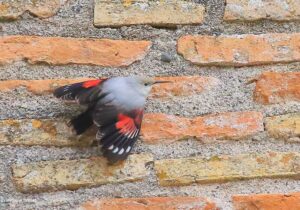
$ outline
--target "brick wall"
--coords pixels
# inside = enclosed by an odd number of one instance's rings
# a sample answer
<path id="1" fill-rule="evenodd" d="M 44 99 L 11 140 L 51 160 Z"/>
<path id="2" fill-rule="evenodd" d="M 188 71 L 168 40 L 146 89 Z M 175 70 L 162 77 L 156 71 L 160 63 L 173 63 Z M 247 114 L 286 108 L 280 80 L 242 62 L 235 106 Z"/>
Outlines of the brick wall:
<path id="1" fill-rule="evenodd" d="M 225 209 L 242 210 L 246 209 L 287 210 L 300 209 L 300 33 L 300 1 L 203 0 L 197 1 L 170 0 L 154 1 L 119 0 L 55 0 L 15 1 L 3 0 L 0 5 L 0 209 Z M 172 80 L 173 84 L 164 84 L 153 89 L 148 101 L 141 136 L 131 156 L 123 164 L 112 166 L 107 165 L 98 148 L 90 144 L 95 134 L 93 130 L 83 136 L 73 137 L 66 124 L 67 119 L 81 111 L 77 105 L 62 103 L 50 94 L 58 86 L 91 78 L 142 74 Z"/>

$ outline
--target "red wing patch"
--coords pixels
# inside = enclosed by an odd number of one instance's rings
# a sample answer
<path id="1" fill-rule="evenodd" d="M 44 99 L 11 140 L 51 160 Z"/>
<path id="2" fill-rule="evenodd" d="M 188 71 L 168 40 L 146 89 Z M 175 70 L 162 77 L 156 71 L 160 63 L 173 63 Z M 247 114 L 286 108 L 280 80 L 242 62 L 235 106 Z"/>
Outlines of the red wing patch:
<path id="1" fill-rule="evenodd" d="M 112 162 L 124 159 L 127 157 L 133 147 L 133 145 L 136 141 L 140 132 L 141 125 L 143 114 L 143 110 L 135 110 L 125 114 L 120 112 L 117 116 L 117 122 L 113 126 L 113 128 L 107 127 L 103 130 L 104 134 L 98 138 L 101 142 L 103 151 L 105 156 Z"/>
<path id="2" fill-rule="evenodd" d="M 53 93 L 55 97 L 65 100 L 75 100 L 80 95 L 87 93 L 87 91 L 97 86 L 102 83 L 106 79 L 94 79 L 96 80 L 91 80 L 83 82 L 76 83 L 63 86 L 60 87 L 54 90 L 54 93 Z"/>
<path id="3" fill-rule="evenodd" d="M 94 80 L 91 80 L 87 81 L 82 84 L 82 87 L 87 88 L 93 87 L 98 85 L 104 80 L 98 79 Z"/>
<path id="4" fill-rule="evenodd" d="M 118 116 L 118 120 L 120 120 L 116 123 L 116 127 L 119 131 L 121 133 L 124 135 L 128 135 L 136 130 L 136 128 L 135 124 L 134 119 L 130 117 L 123 114 L 119 114 Z"/>
<path id="5" fill-rule="evenodd" d="M 121 133 L 132 138 L 136 136 L 141 126 L 142 119 L 143 115 L 143 110 L 135 110 L 130 116 L 123 114 L 122 113 L 118 115 L 118 122 L 116 123 L 116 127 L 119 131 Z"/>

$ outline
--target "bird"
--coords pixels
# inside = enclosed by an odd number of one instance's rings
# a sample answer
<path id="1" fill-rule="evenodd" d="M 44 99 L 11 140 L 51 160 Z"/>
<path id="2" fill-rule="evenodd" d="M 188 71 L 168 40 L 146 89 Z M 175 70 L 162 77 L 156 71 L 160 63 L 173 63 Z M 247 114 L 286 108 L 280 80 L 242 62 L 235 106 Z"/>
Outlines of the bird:
<path id="1" fill-rule="evenodd" d="M 62 86 L 54 90 L 54 97 L 67 101 L 75 101 L 80 105 L 86 106 L 86 110 L 69 121 L 68 125 L 72 127 L 76 135 L 80 135 L 93 125 L 98 128 L 95 139 L 100 146 L 104 157 L 112 164 L 127 158 L 139 136 L 144 112 L 145 103 L 153 85 L 161 83 L 168 83 L 171 81 L 158 81 L 151 77 L 141 76 L 129 76 L 127 77 L 113 77 L 103 79 L 99 78 Z"/>

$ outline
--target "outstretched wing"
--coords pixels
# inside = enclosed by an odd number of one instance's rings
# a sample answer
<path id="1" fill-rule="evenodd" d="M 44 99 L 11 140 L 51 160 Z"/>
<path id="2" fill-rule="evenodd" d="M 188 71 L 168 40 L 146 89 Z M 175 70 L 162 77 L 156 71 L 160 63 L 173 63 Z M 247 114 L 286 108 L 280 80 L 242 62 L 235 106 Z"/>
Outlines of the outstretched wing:
<path id="1" fill-rule="evenodd" d="M 102 119 L 94 119 L 94 122 L 99 125 L 99 130 L 96 137 L 100 142 L 104 156 L 112 163 L 116 162 L 116 161 L 125 159 L 129 154 L 132 149 L 134 144 L 139 136 L 143 115 L 143 109 L 136 109 L 129 112 L 121 112 L 109 105 L 105 107 L 99 112 L 102 112 L 95 115 Z"/>
<path id="2" fill-rule="evenodd" d="M 54 92 L 54 96 L 58 98 L 60 98 L 64 100 L 77 100 L 79 104 L 87 104 L 95 102 L 100 98 L 102 97 L 102 93 L 101 91 L 103 82 L 107 79 L 97 79 L 93 80 L 90 80 L 78 83 L 67 85 L 57 88 Z"/>

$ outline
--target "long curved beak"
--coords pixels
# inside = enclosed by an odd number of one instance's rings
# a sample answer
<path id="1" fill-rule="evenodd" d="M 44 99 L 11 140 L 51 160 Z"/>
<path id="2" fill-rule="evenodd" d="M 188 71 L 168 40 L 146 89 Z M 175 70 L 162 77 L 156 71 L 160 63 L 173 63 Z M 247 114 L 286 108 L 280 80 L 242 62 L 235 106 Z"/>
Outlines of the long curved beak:
<path id="1" fill-rule="evenodd" d="M 154 84 L 165 83 L 173 83 L 170 81 L 155 81 Z"/>

